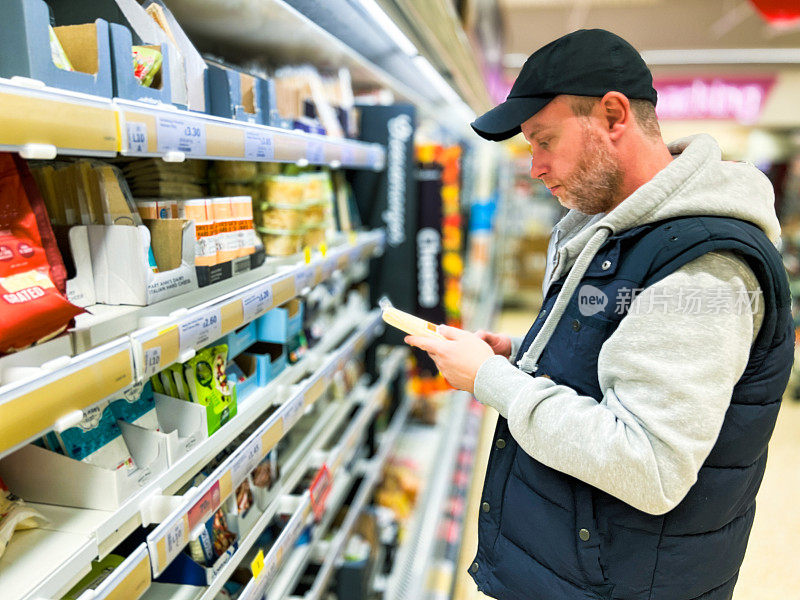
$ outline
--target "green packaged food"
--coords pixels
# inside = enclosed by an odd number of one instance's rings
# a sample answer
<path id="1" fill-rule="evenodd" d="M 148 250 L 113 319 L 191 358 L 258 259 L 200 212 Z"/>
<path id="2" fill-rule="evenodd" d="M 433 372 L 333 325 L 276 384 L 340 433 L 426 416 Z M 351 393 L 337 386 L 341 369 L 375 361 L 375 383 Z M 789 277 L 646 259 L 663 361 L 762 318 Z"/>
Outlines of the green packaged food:
<path id="1" fill-rule="evenodd" d="M 139 84 L 145 87 L 151 87 L 156 76 L 160 71 L 163 59 L 160 51 L 147 46 L 132 46 L 132 54 L 134 70 L 134 76 L 138 80 Z"/>
<path id="2" fill-rule="evenodd" d="M 225 369 L 227 362 L 227 345 L 220 345 L 200 350 L 196 356 L 184 364 L 184 373 L 191 401 L 206 406 L 209 436 L 218 429 L 236 415 L 236 389 L 234 384 L 228 381 Z"/>

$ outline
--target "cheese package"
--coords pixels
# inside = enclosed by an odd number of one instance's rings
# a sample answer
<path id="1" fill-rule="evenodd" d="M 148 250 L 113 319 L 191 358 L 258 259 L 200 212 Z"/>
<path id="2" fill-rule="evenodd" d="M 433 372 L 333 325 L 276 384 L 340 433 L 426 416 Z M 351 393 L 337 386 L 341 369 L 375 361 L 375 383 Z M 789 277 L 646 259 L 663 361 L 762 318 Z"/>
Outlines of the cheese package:
<path id="1" fill-rule="evenodd" d="M 108 401 L 104 401 L 94 406 L 84 410 L 84 417 L 77 426 L 69 428 L 56 434 L 63 451 L 66 456 L 103 468 L 112 470 L 123 469 L 133 470 L 135 466 L 113 412 Z"/>
<path id="2" fill-rule="evenodd" d="M 403 331 L 408 334 L 435 338 L 444 340 L 446 338 L 439 333 L 436 325 L 393 307 L 387 299 L 380 300 L 380 306 L 382 310 L 382 318 L 388 324 Z"/>
<path id="3" fill-rule="evenodd" d="M 132 46 L 132 54 L 134 70 L 134 76 L 140 85 L 151 88 L 161 68 L 163 59 L 161 52 L 152 46 Z"/>
<path id="4" fill-rule="evenodd" d="M 9 491 L 4 482 L 0 478 L 0 555 L 1 557 L 15 531 L 36 528 L 49 522 L 39 511 L 27 505 Z"/>

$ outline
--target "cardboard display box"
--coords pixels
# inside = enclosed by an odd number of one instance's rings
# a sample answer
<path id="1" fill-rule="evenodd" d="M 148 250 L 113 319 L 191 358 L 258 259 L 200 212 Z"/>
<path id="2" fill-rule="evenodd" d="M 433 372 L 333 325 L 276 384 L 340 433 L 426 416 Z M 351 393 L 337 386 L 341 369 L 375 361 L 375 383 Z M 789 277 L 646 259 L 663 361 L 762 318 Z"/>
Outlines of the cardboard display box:
<path id="1" fill-rule="evenodd" d="M 132 60 L 132 52 L 133 40 L 131 32 L 124 26 L 112 23 L 109 27 L 114 90 L 114 97 L 137 101 L 170 103 L 172 99 L 170 52 L 167 44 L 145 45 L 162 53 L 162 64 L 150 87 L 142 86 L 134 76 Z"/>
<path id="2" fill-rule="evenodd" d="M 112 81 L 108 23 L 101 19 L 88 23 L 54 27 L 55 33 L 75 71 L 70 71 L 58 68 L 52 58 L 48 26 L 50 22 L 47 4 L 42 0 L 3 0 L 3 17 L 0 21 L 0 76 L 8 78 L 19 76 L 41 81 L 52 87 L 110 98 L 113 90 Z"/>
<path id="3" fill-rule="evenodd" d="M 267 83 L 262 79 L 213 62 L 207 62 L 208 93 L 207 102 L 207 112 L 216 116 L 254 123 L 263 124 L 267 123 L 261 106 L 264 96 L 263 86 Z"/>
<path id="4" fill-rule="evenodd" d="M 285 344 L 302 329 L 303 315 L 303 302 L 294 298 L 282 306 L 270 310 L 257 320 L 257 341 L 281 344 Z"/>

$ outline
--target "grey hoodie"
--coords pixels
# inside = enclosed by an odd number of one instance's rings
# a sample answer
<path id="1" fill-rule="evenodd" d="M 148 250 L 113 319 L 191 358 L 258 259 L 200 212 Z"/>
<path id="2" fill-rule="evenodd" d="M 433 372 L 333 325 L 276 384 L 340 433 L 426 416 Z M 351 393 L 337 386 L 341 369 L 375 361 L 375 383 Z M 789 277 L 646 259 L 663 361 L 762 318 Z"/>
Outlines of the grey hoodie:
<path id="1" fill-rule="evenodd" d="M 744 305 L 735 299 L 752 298 L 760 292 L 755 276 L 743 260 L 728 252 L 713 252 L 697 258 L 639 294 L 613 334 L 604 343 L 598 357 L 598 380 L 604 396 L 601 401 L 578 395 L 572 388 L 535 376 L 536 362 L 560 316 L 556 308 L 569 300 L 559 298 L 540 333 L 517 367 L 498 355 L 483 362 L 474 381 L 477 400 L 498 410 L 509 422 L 509 429 L 523 450 L 542 463 L 603 490 L 642 511 L 661 515 L 678 505 L 696 480 L 698 471 L 716 442 L 734 387 L 743 372 L 764 312 L 760 302 Z M 709 135 L 698 135 L 669 145 L 675 160 L 608 214 L 590 216 L 571 210 L 554 229 L 545 286 L 568 273 L 562 292 L 576 288 L 586 267 L 606 237 L 633 227 L 673 217 L 695 215 L 728 216 L 753 222 L 776 244 L 781 230 L 775 213 L 773 189 L 765 176 L 749 164 L 722 161 L 719 146 Z M 685 311 L 685 290 L 697 291 L 704 298 L 728 298 L 731 302 L 704 305 L 700 311 Z M 513 358 L 520 340 L 514 340 Z"/>

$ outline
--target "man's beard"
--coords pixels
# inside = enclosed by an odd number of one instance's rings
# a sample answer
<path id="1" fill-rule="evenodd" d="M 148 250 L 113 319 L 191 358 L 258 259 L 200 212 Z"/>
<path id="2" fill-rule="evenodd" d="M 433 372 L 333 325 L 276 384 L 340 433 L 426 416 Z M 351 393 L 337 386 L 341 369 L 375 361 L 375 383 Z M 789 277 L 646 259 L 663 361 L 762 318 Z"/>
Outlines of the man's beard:
<path id="1" fill-rule="evenodd" d="M 583 129 L 583 151 L 577 166 L 562 184 L 564 191 L 561 203 L 590 215 L 609 212 L 616 201 L 622 185 L 623 173 L 618 161 L 597 132 L 590 129 L 587 122 Z"/>

